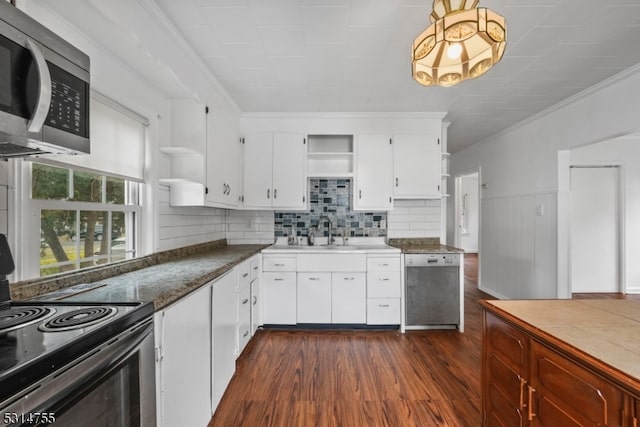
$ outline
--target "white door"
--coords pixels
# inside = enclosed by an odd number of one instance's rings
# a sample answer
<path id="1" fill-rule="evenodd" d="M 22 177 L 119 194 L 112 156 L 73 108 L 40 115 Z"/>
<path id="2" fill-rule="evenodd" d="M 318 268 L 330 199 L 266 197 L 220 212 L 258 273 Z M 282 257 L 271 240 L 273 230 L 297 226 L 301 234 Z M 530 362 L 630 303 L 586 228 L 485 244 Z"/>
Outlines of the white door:
<path id="1" fill-rule="evenodd" d="M 572 167 L 571 172 L 570 207 L 571 257 L 571 292 L 619 292 L 619 273 L 618 250 L 619 222 L 618 167 Z"/>
<path id="2" fill-rule="evenodd" d="M 303 135 L 299 134 L 275 134 L 273 145 L 273 183 L 272 206 L 276 208 L 304 209 L 306 205 L 306 197 L 305 193 L 306 187 L 305 167 L 306 161 L 305 139 Z"/>
<path id="3" fill-rule="evenodd" d="M 244 192 L 244 207 L 271 207 L 272 193 L 272 168 L 273 136 L 269 132 L 268 134 L 252 134 L 245 137 L 244 156 L 244 172 L 243 176 Z"/>
<path id="4" fill-rule="evenodd" d="M 468 252 L 474 253 L 478 253 L 479 208 L 479 200 L 478 181 L 479 175 L 477 172 L 470 174 L 456 177 L 456 246 Z"/>

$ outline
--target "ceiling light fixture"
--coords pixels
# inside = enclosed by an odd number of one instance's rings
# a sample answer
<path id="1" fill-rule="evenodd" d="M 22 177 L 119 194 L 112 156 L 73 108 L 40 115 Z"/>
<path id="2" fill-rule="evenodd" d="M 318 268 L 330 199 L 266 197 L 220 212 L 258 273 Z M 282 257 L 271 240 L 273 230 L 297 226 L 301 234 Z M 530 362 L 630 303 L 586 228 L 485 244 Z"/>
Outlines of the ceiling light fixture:
<path id="1" fill-rule="evenodd" d="M 412 46 L 412 77 L 423 86 L 438 85 L 448 87 L 467 79 L 475 78 L 485 73 L 502 58 L 506 45 L 506 23 L 504 17 L 486 8 L 477 8 L 479 0 L 434 0 L 432 12 L 430 16 L 431 25 L 414 40 Z"/>

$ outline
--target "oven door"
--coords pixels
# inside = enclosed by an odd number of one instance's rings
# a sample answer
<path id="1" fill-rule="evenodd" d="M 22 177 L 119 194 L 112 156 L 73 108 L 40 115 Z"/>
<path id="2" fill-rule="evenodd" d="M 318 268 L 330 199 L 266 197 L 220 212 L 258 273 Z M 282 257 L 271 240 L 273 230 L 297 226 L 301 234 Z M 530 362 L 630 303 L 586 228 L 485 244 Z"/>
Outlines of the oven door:
<path id="1" fill-rule="evenodd" d="M 7 406 L 0 411 L 2 425 L 47 425 L 52 424 L 71 427 L 100 426 L 137 427 L 156 425 L 153 320 L 149 319 L 136 327 L 128 330 L 96 349 L 88 349 L 87 355 L 62 368 L 36 384 L 23 391 Z"/>

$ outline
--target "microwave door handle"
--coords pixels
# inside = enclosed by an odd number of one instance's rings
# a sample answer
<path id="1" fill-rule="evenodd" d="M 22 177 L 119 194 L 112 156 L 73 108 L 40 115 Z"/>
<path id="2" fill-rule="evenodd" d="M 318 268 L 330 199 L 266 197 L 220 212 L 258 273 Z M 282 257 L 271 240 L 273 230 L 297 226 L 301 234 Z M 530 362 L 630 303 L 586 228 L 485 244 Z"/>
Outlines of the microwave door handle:
<path id="1" fill-rule="evenodd" d="M 27 39 L 27 47 L 32 54 L 35 61 L 39 77 L 38 99 L 36 107 L 27 127 L 28 132 L 33 133 L 40 132 L 49 112 L 52 94 L 52 87 L 50 73 L 45 59 L 39 47 L 31 40 Z"/>

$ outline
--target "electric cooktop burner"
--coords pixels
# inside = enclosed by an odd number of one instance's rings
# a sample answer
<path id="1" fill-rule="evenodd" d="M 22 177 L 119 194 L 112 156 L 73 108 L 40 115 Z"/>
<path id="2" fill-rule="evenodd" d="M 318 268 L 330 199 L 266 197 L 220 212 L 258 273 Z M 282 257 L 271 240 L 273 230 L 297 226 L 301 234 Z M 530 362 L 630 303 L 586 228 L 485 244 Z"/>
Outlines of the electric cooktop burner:
<path id="1" fill-rule="evenodd" d="M 116 314 L 118 310 L 114 307 L 104 306 L 97 306 L 93 307 L 84 307 L 61 314 L 49 320 L 37 328 L 44 332 L 67 331 L 81 328 L 101 322 L 110 318 Z"/>
<path id="2" fill-rule="evenodd" d="M 18 306 L 0 310 L 0 333 L 4 333 L 36 322 L 56 312 L 54 309 L 49 307 L 31 306 Z"/>

